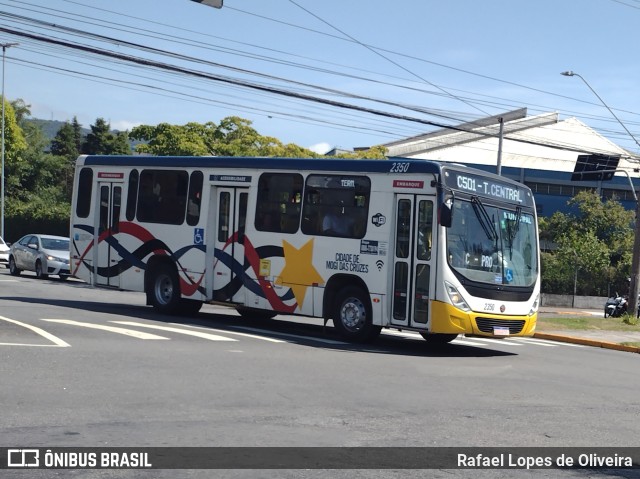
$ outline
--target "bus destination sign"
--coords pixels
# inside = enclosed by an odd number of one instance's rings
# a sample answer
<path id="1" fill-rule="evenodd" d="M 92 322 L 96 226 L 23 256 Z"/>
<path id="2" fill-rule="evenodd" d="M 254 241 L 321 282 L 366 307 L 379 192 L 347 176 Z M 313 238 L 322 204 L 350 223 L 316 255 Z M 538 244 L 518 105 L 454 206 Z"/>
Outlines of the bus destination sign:
<path id="1" fill-rule="evenodd" d="M 526 206 L 533 206 L 532 196 L 528 193 L 527 188 L 522 188 L 517 185 L 469 173 L 447 169 L 444 173 L 444 181 L 445 185 L 455 190 L 481 196 L 519 204 Z"/>

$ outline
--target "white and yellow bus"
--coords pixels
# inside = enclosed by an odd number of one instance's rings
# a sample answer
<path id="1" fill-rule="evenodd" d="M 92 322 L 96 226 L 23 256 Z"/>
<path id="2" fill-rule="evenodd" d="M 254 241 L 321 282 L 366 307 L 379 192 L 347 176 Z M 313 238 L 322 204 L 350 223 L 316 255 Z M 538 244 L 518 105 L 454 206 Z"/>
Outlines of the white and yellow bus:
<path id="1" fill-rule="evenodd" d="M 70 233 L 72 274 L 92 285 L 146 293 L 146 301 L 162 314 L 196 314 L 204 302 L 233 304 L 241 314 L 272 316 L 281 313 L 331 319 L 338 334 L 355 341 L 371 340 L 383 327 L 414 331 L 433 343 L 449 342 L 459 334 L 499 337 L 532 335 L 535 329 L 540 289 L 540 270 L 536 212 L 533 195 L 527 186 L 495 175 L 458 165 L 408 159 L 370 160 L 213 157 L 82 156 L 76 161 Z"/>

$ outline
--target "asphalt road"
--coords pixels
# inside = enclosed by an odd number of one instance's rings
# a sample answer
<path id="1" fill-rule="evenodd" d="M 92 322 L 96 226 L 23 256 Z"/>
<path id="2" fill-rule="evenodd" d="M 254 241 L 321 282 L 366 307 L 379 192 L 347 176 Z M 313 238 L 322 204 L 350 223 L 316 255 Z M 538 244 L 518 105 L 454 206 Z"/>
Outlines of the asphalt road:
<path id="1" fill-rule="evenodd" d="M 637 354 L 531 339 L 492 340 L 461 337 L 445 348 L 431 349 L 417 334 L 390 332 L 368 346 L 343 343 L 322 321 L 280 316 L 270 321 L 247 321 L 228 308 L 207 305 L 196 318 L 184 319 L 156 315 L 137 293 L 93 289 L 78 281 L 40 280 L 26 273 L 16 279 L 0 268 L 0 438 L 0 447 L 322 446 L 449 447 L 620 447 L 637 445 L 640 408 Z M 0 471 L 0 477 L 407 477 L 583 477 L 583 470 L 485 471 L 320 471 L 311 469 L 304 471 L 28 471 Z M 610 471 L 597 477 L 620 477 L 620 472 Z M 640 477 L 626 470 L 623 477 Z"/>

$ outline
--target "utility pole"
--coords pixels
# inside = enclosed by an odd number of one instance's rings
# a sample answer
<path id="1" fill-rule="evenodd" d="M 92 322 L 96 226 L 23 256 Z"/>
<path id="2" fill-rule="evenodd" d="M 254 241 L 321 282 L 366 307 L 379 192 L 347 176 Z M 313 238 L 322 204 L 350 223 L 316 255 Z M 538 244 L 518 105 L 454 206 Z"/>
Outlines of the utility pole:
<path id="1" fill-rule="evenodd" d="M 497 175 L 501 176 L 502 160 L 503 137 L 504 135 L 504 118 L 500 116 L 499 121 L 499 141 L 498 145 L 497 168 Z"/>
<path id="2" fill-rule="evenodd" d="M 5 91 L 4 87 L 5 83 L 5 65 L 6 49 L 19 44 L 17 43 L 4 43 L 0 45 L 2 48 L 2 116 L 1 127 L 2 131 L 1 136 L 1 183 L 0 190 L 1 199 L 0 222 L 0 235 L 4 240 L 5 232 L 4 224 L 5 216 Z"/>

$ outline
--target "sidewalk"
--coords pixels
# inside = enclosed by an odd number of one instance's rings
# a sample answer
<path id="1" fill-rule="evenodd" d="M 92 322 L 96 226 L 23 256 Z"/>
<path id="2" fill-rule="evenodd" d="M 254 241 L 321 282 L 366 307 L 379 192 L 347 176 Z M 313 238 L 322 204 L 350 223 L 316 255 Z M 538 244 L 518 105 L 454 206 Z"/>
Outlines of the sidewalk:
<path id="1" fill-rule="evenodd" d="M 640 347 L 623 345 L 619 343 L 624 343 L 635 342 L 640 343 L 640 331 L 636 332 L 631 332 L 608 330 L 547 330 L 535 333 L 534 338 L 571 343 L 616 350 L 640 353 Z M 568 307 L 541 307 L 539 311 L 539 319 L 543 320 L 545 316 L 552 317 L 564 316 L 568 317 L 577 315 L 580 316 L 587 316 L 592 315 L 599 316 L 603 314 L 603 310 L 598 310 L 576 309 Z"/>

